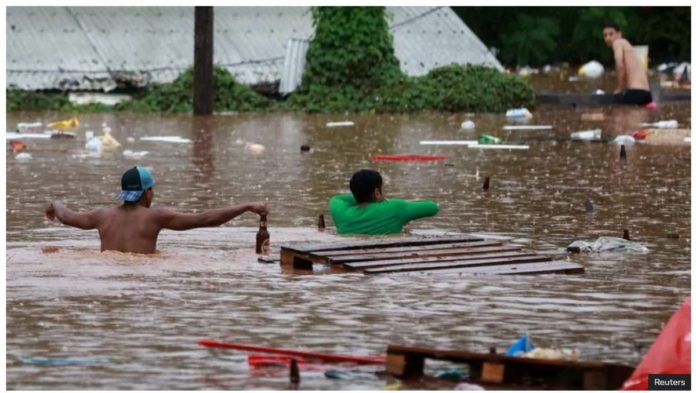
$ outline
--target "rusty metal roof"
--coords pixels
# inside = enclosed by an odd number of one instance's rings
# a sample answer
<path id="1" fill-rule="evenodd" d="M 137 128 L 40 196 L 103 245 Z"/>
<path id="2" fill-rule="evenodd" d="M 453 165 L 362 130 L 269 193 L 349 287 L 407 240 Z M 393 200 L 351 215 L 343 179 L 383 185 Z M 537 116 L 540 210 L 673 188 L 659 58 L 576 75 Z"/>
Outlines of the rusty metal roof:
<path id="1" fill-rule="evenodd" d="M 6 7 L 7 87 L 30 90 L 49 89 L 72 90 L 112 90 L 119 84 L 142 86 L 152 82 L 162 83 L 171 81 L 193 63 L 194 7 Z M 292 78 L 284 81 L 294 89 L 301 76 L 307 45 L 301 43 L 309 40 L 313 32 L 309 7 L 214 7 L 214 63 L 228 68 L 242 84 L 274 83 L 281 81 L 284 67 Z M 455 62 L 487 63 L 500 68 L 499 63 L 449 7 L 388 7 L 396 54 L 404 71 L 410 75 L 421 75 L 435 67 Z M 287 55 L 294 64 L 284 64 Z"/>

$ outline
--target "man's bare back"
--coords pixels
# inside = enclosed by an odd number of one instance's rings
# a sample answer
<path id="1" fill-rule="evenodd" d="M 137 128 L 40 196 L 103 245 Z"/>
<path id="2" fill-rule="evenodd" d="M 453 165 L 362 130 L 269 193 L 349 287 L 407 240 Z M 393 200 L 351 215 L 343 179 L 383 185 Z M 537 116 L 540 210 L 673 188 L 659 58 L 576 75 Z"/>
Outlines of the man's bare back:
<path id="1" fill-rule="evenodd" d="M 268 215 L 268 209 L 265 203 L 257 202 L 224 208 L 207 210 L 197 214 L 185 214 L 162 208 L 150 208 L 154 195 L 154 180 L 147 169 L 135 167 L 125 172 L 122 178 L 122 191 L 119 197 L 125 202 L 117 207 L 96 210 L 84 213 L 76 212 L 68 208 L 59 201 L 51 202 L 44 213 L 51 220 L 57 219 L 64 224 L 82 229 L 97 229 L 101 240 L 101 251 L 109 250 L 136 253 L 156 253 L 157 238 L 162 229 L 185 230 L 203 227 L 219 226 L 248 211 L 261 215 Z"/>
<path id="2" fill-rule="evenodd" d="M 649 87 L 647 72 L 644 68 L 641 60 L 632 46 L 627 40 L 623 38 L 620 28 L 614 24 L 606 24 L 603 29 L 603 37 L 606 44 L 613 49 L 617 79 L 617 87 L 615 91 L 615 101 L 619 103 L 633 105 L 645 105 L 652 102 L 652 97 Z"/>
<path id="3" fill-rule="evenodd" d="M 140 204 L 125 204 L 117 207 L 97 210 L 85 213 L 74 212 L 58 201 L 53 201 L 46 210 L 47 217 L 52 220 L 56 218 L 62 223 L 82 229 L 97 229 L 101 240 L 101 251 L 111 250 L 116 251 L 138 253 L 155 253 L 158 235 L 162 229 L 185 230 L 203 227 L 218 226 L 248 211 L 263 215 L 268 214 L 268 207 L 263 203 L 259 202 L 218 209 L 212 209 L 196 214 L 185 214 L 162 208 L 149 208 Z"/>
<path id="4" fill-rule="evenodd" d="M 641 60 L 632 45 L 624 38 L 618 38 L 612 45 L 617 69 L 622 67 L 625 71 L 623 81 L 619 81 L 620 86 L 618 90 L 632 89 L 649 90 L 649 85 L 647 75 Z"/>

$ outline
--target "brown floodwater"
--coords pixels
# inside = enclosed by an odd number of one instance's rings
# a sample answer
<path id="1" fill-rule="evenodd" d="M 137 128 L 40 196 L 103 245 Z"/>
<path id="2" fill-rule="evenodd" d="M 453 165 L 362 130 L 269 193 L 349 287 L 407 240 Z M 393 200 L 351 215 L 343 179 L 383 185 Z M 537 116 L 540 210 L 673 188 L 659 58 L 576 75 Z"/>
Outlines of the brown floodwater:
<path id="1" fill-rule="evenodd" d="M 579 349 L 582 358 L 636 365 L 673 311 L 690 295 L 690 170 L 690 145 L 628 145 L 626 162 L 621 162 L 616 144 L 570 142 L 570 132 L 601 127 L 606 135 L 620 135 L 637 129 L 640 122 L 673 119 L 690 128 L 689 102 L 662 105 L 656 110 L 610 107 L 590 109 L 604 112 L 606 120 L 596 123 L 580 120 L 587 108 L 540 107 L 529 124 L 553 125 L 551 131 L 503 131 L 504 116 L 430 113 L 399 115 L 228 114 L 196 119 L 186 115 L 80 114 L 81 127 L 75 140 L 26 139 L 31 159 L 22 162 L 7 152 L 7 291 L 7 387 L 11 389 L 288 389 L 287 370 L 249 368 L 245 352 L 212 351 L 196 346 L 203 338 L 341 354 L 381 354 L 390 343 L 487 352 L 492 345 L 502 351 L 522 334 L 529 333 L 537 346 Z M 221 227 L 160 234 L 159 255 L 142 256 L 100 251 L 97 232 L 76 230 L 47 220 L 42 212 L 49 200 L 60 199 L 73 209 L 86 210 L 113 205 L 123 171 L 134 165 L 150 166 L 156 180 L 154 204 L 189 212 L 258 200 L 270 203 L 269 230 L 275 254 L 281 244 L 296 241 L 335 241 L 336 234 L 316 232 L 316 216 L 325 210 L 330 195 L 347 191 L 347 181 L 355 170 L 369 166 L 384 174 L 386 196 L 436 199 L 442 211 L 435 217 L 412 222 L 415 233 L 465 232 L 505 238 L 538 251 L 559 252 L 575 240 L 619 235 L 628 228 L 632 239 L 650 248 L 647 254 L 600 253 L 567 256 L 587 269 L 583 275 L 492 276 L 426 275 L 283 275 L 278 265 L 258 264 L 253 247 L 258 218 L 248 213 Z M 369 366 L 353 380 L 326 379 L 322 368 L 302 370 L 301 389 L 379 389 L 394 381 L 375 376 Z M 119 151 L 90 157 L 84 151 L 86 129 L 99 132 L 105 121 L 126 150 L 150 152 L 140 159 L 126 157 Z M 458 146 L 422 146 L 420 140 L 476 139 L 482 131 L 531 148 L 527 150 L 479 150 Z M 437 154 L 449 156 L 446 161 L 431 163 L 372 162 L 372 155 L 395 153 Z M 7 130 L 13 130 L 17 122 L 61 120 L 66 115 L 47 112 L 21 112 L 7 115 Z M 30 364 L 34 357 L 62 357 L 99 360 L 92 364 L 53 366 Z M 139 140 L 146 136 L 180 136 L 193 141 L 180 144 Z M 244 150 L 246 141 L 266 146 L 260 155 Z M 328 128 L 326 122 L 352 120 L 355 126 Z M 461 130 L 460 123 L 468 118 L 476 123 L 476 130 Z M 492 177 L 488 193 L 481 190 L 484 176 Z M 593 200 L 595 213 L 585 213 L 586 199 Z M 300 154 L 301 144 L 311 145 L 312 154 Z M 43 253 L 45 246 L 58 246 L 58 253 Z M 427 365 L 431 371 L 449 366 L 435 363 Z"/>

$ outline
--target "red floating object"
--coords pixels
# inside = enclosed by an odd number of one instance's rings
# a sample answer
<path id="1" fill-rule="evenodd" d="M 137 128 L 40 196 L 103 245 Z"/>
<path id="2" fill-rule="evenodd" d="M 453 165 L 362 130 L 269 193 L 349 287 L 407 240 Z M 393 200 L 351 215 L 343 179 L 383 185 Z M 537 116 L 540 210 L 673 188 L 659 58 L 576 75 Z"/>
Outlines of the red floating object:
<path id="1" fill-rule="evenodd" d="M 651 101 L 651 102 L 645 105 L 645 108 L 649 109 L 653 109 L 657 108 L 657 104 L 656 103 Z"/>
<path id="2" fill-rule="evenodd" d="M 649 132 L 648 131 L 643 129 L 644 130 L 638 130 L 632 133 L 632 135 L 635 139 L 642 140 L 646 138 L 649 134 Z"/>
<path id="3" fill-rule="evenodd" d="M 373 364 L 384 364 L 385 360 L 385 356 L 362 356 L 340 355 L 329 354 L 306 351 L 258 346 L 244 344 L 232 342 L 222 342 L 204 339 L 197 342 L 201 346 L 213 348 L 235 349 L 244 351 L 255 352 L 274 353 L 280 355 L 285 355 L 297 359 L 298 357 L 308 361 L 315 361 L 333 363 L 338 363 Z"/>
<path id="4" fill-rule="evenodd" d="M 684 302 L 680 308 L 674 313 L 631 376 L 624 383 L 622 390 L 648 390 L 648 379 L 650 374 L 691 374 L 691 323 L 690 296 Z"/>
<path id="5" fill-rule="evenodd" d="M 10 140 L 9 143 L 13 153 L 17 153 L 17 152 L 25 150 L 27 147 L 24 143 L 18 140 Z"/>
<path id="6" fill-rule="evenodd" d="M 428 155 L 398 154 L 391 155 L 375 155 L 371 158 L 376 161 L 431 161 L 444 160 L 448 158 L 446 156 Z"/>

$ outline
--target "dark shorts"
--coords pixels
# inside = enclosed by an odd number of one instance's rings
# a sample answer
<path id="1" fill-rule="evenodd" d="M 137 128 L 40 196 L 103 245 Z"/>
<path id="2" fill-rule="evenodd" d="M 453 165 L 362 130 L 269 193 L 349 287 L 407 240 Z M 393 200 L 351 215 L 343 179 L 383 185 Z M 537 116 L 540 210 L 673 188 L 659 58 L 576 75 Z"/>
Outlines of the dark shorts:
<path id="1" fill-rule="evenodd" d="M 652 96 L 650 91 L 643 90 L 637 89 L 625 89 L 623 94 L 619 94 L 615 95 L 615 102 L 622 104 L 633 105 L 645 105 L 652 102 Z"/>

